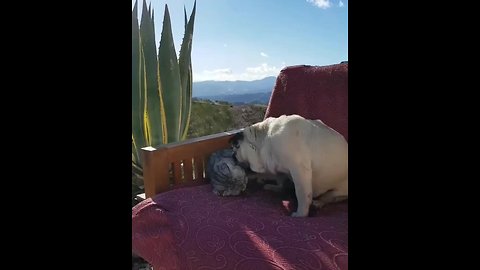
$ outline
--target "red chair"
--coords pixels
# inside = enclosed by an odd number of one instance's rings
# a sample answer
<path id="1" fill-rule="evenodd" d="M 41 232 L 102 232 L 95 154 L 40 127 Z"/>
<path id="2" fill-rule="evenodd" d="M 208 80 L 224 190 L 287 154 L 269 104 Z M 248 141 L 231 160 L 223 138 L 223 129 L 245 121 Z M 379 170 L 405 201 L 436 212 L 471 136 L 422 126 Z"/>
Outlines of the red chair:
<path id="1" fill-rule="evenodd" d="M 293 218 L 288 215 L 296 208 L 294 200 L 287 200 L 278 194 L 260 189 L 247 190 L 244 195 L 232 197 L 219 197 L 212 192 L 212 188 L 205 177 L 205 162 L 212 152 L 229 147 L 228 140 L 239 130 L 207 136 L 154 148 L 148 147 L 144 149 L 144 179 L 147 198 L 132 209 L 132 249 L 135 254 L 143 258 L 157 269 L 348 269 L 348 201 L 329 205 L 321 209 L 311 210 L 309 218 Z M 307 118 L 320 119 L 343 135 L 348 141 L 348 62 L 329 66 L 293 66 L 283 69 L 278 76 L 265 117 L 287 114 L 298 114 Z"/>

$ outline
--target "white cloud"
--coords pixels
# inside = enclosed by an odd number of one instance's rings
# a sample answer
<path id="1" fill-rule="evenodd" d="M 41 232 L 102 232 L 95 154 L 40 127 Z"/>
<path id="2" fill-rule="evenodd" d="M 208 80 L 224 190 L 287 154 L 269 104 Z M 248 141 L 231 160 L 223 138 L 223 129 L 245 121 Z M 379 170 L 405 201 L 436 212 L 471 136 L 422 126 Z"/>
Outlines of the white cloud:
<path id="1" fill-rule="evenodd" d="M 213 75 L 220 74 L 232 74 L 232 70 L 229 68 L 225 68 L 223 69 L 207 70 L 204 71 L 205 74 Z"/>
<path id="2" fill-rule="evenodd" d="M 269 57 L 266 53 L 262 52 L 260 52 L 260 55 L 263 57 Z"/>
<path id="3" fill-rule="evenodd" d="M 260 66 L 254 67 L 248 67 L 246 68 L 247 74 L 254 75 L 270 74 L 269 73 L 280 71 L 274 66 L 270 66 L 266 63 L 262 63 Z"/>
<path id="4" fill-rule="evenodd" d="M 327 8 L 331 7 L 331 4 L 329 0 L 308 0 L 306 1 L 312 3 L 316 6 L 323 9 L 327 9 Z"/>
<path id="5" fill-rule="evenodd" d="M 200 73 L 193 73 L 193 79 L 195 82 L 208 80 L 227 81 L 231 81 L 240 80 L 249 81 L 262 79 L 269 76 L 277 76 L 282 68 L 287 65 L 282 61 L 281 67 L 272 66 L 266 63 L 263 63 L 258 66 L 252 67 L 247 67 L 243 72 L 239 73 L 233 72 L 230 68 L 226 68 L 211 70 L 205 70 Z"/>
<path id="6" fill-rule="evenodd" d="M 339 5 L 337 6 L 342 7 L 344 6 L 344 3 L 341 1 L 339 1 Z"/>
<path id="7" fill-rule="evenodd" d="M 233 77 L 233 73 L 231 69 L 229 68 L 221 68 L 223 69 L 208 70 L 204 70 L 200 73 L 194 73 L 193 76 L 193 81 L 197 81 L 214 80 L 230 80 L 232 79 L 228 79 Z"/>

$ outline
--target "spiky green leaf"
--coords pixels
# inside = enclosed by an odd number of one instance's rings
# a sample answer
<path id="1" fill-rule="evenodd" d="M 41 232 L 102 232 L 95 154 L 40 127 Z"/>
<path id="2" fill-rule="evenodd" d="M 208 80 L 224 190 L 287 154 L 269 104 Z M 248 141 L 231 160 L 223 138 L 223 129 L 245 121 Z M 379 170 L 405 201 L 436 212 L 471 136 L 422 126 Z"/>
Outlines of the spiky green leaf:
<path id="1" fill-rule="evenodd" d="M 187 17 L 186 8 L 184 5 L 184 26 L 186 30 L 187 26 L 187 22 L 188 24 Z"/>
<path id="2" fill-rule="evenodd" d="M 191 108 L 192 90 L 192 79 L 191 56 L 192 44 L 193 38 L 194 24 L 196 9 L 196 2 L 195 0 L 193 9 L 187 24 L 186 17 L 186 12 L 184 8 L 185 20 L 186 24 L 185 27 L 185 31 L 180 51 L 179 60 L 180 77 L 182 90 L 182 113 L 181 117 L 180 130 L 182 139 L 185 139 L 188 129 Z"/>
<path id="3" fill-rule="evenodd" d="M 185 114 L 186 118 L 182 118 L 182 127 L 181 125 L 182 131 L 182 135 L 181 137 L 183 141 L 187 138 L 189 125 L 190 121 L 191 112 L 192 100 L 192 68 L 190 63 L 189 69 L 187 83 L 185 90 L 185 94 L 186 98 L 184 101 L 185 107 Z"/>
<path id="4" fill-rule="evenodd" d="M 182 107 L 182 94 L 179 69 L 172 33 L 170 17 L 167 4 L 165 7 L 164 18 L 159 51 L 159 66 L 161 87 L 164 103 L 166 117 L 167 131 L 167 142 L 173 142 L 178 141 L 180 137 L 180 128 Z"/>
<path id="5" fill-rule="evenodd" d="M 137 146 L 145 145 L 144 115 L 143 115 L 145 99 L 144 92 L 144 82 L 145 78 L 143 70 L 144 66 L 143 59 L 141 41 L 139 30 L 138 17 L 137 2 L 136 0 L 132 14 L 132 136 L 133 144 L 135 147 L 135 152 L 134 154 L 137 161 L 141 164 L 141 157 L 139 153 L 139 147 Z"/>
<path id="6" fill-rule="evenodd" d="M 140 29 L 140 33 L 144 55 L 146 84 L 146 116 L 148 133 L 147 134 L 147 145 L 152 146 L 156 146 L 164 143 L 165 131 L 164 126 L 164 116 L 162 95 L 160 90 L 158 64 L 155 41 L 154 23 L 152 15 L 151 8 L 147 9 L 146 1 L 144 0 Z"/>

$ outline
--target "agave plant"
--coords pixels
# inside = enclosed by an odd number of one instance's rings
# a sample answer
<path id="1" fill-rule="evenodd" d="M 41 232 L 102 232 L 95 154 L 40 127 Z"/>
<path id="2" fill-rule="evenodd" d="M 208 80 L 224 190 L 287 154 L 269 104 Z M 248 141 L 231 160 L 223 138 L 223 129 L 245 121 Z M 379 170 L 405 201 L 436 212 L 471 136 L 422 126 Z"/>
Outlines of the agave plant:
<path id="1" fill-rule="evenodd" d="M 157 146 L 161 144 L 178 141 L 186 138 L 190 119 L 192 92 L 192 71 L 191 56 L 194 22 L 196 7 L 196 0 L 189 20 L 184 7 L 185 23 L 185 31 L 178 59 L 175 49 L 171 27 L 170 17 L 167 4 L 165 6 L 163 25 L 158 53 L 156 49 L 155 38 L 154 12 L 150 4 L 147 8 L 146 0 L 143 0 L 143 4 L 140 25 L 137 16 L 138 12 L 136 0 L 132 13 L 132 177 L 142 180 L 142 160 L 140 149 L 146 146 Z"/>

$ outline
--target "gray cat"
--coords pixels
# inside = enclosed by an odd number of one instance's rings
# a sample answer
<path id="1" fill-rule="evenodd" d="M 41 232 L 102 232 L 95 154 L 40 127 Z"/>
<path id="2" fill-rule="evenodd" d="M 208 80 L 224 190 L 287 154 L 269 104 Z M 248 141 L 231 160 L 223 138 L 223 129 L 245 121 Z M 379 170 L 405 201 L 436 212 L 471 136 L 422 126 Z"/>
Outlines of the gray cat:
<path id="1" fill-rule="evenodd" d="M 233 149 L 224 149 L 213 153 L 209 158 L 206 168 L 206 175 L 213 187 L 213 192 L 220 196 L 236 196 L 246 189 L 248 180 L 247 174 L 244 168 L 240 167 L 233 155 Z"/>

